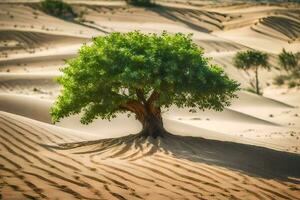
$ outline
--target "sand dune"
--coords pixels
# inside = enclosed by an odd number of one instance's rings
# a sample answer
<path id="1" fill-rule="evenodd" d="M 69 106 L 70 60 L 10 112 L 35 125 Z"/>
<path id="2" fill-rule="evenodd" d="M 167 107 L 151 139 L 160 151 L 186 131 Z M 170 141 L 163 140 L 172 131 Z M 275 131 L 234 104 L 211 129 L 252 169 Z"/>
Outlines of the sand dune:
<path id="1" fill-rule="evenodd" d="M 108 32 L 115 31 L 127 31 L 138 27 L 142 30 L 148 30 L 155 31 L 153 27 L 162 26 L 168 31 L 168 26 L 175 25 L 179 25 L 188 29 L 196 34 L 200 32 L 211 32 L 222 38 L 230 40 L 252 48 L 256 48 L 275 53 L 280 52 L 283 45 L 287 49 L 295 51 L 299 48 L 299 38 L 300 34 L 299 23 L 299 6 L 285 8 L 278 6 L 258 6 L 260 9 L 254 9 L 247 5 L 235 6 L 225 5 L 220 8 L 211 7 L 211 5 L 207 6 L 190 6 L 186 7 L 181 4 L 177 6 L 173 3 L 168 6 L 152 8 L 145 10 L 141 8 L 106 7 L 96 6 L 86 6 L 86 13 L 84 16 L 86 20 L 94 22 L 96 26 Z M 271 49 L 264 45 L 272 42 L 280 44 L 273 44 L 277 46 Z M 264 42 L 252 42 L 257 39 Z M 233 36 L 238 38 L 231 38 Z M 131 29 L 129 26 L 133 26 Z"/>
<path id="2" fill-rule="evenodd" d="M 78 48 L 84 43 L 89 41 L 91 38 L 78 37 L 65 35 L 61 35 L 52 33 L 41 33 L 37 31 L 26 31 L 0 30 L 0 53 L 0 72 L 25 73 L 30 72 L 46 72 L 44 71 L 53 72 L 58 72 L 59 67 L 64 65 L 64 61 L 75 56 Z"/>
<path id="3" fill-rule="evenodd" d="M 2 111 L 4 111 L 24 116 L 29 117 L 29 118 L 38 120 L 38 121 L 50 123 L 51 119 L 49 113 L 49 106 L 51 102 L 50 102 L 46 100 L 42 100 L 26 96 L 17 95 L 1 94 L 0 102 L 1 102 L 0 106 Z"/>
<path id="4" fill-rule="evenodd" d="M 6 106 L 0 109 L 6 109 L 6 111 L 17 114 L 36 119 L 47 123 L 51 123 L 49 111 L 50 108 L 53 103 L 53 101 L 38 99 L 34 97 L 30 97 L 25 95 L 5 94 L 0 94 L 0 99 L 3 103 L 1 104 Z M 166 110 L 165 114 L 176 118 L 185 117 L 194 117 L 201 116 L 204 118 L 212 118 L 218 120 L 235 121 L 241 123 L 246 122 L 250 123 L 254 123 L 268 125 L 274 125 L 274 124 L 265 120 L 256 118 L 246 114 L 244 114 L 234 110 L 226 108 L 223 112 L 207 111 L 204 112 L 199 110 L 194 114 L 189 112 L 189 109 L 179 109 L 174 107 L 169 110 Z M 40 120 L 34 117 L 33 112 L 27 112 L 26 109 L 36 109 L 36 112 L 40 112 L 49 117 L 45 118 L 47 120 Z M 274 103 L 273 107 L 292 108 L 285 104 L 273 100 L 269 100 L 270 102 Z M 243 107 L 243 101 L 237 102 L 238 108 L 234 108 L 237 110 Z M 241 96 L 251 96 L 251 94 L 245 93 L 241 93 Z M 22 109 L 14 109 L 19 105 Z M 269 101 L 264 99 L 260 101 L 268 102 Z M 247 104 L 248 107 L 252 104 Z M 30 113 L 28 115 L 24 113 Z"/>
<path id="5" fill-rule="evenodd" d="M 300 35 L 299 22 L 299 7 L 295 7 L 287 9 L 282 7 L 275 7 L 263 6 L 258 9 L 254 9 L 248 6 L 244 8 L 231 7 L 222 9 L 214 9 L 212 10 L 221 12 L 230 16 L 230 20 L 224 22 L 224 31 L 217 31 L 215 34 L 223 38 L 229 39 L 249 47 L 271 52 L 276 53 L 280 51 L 282 47 L 286 48 L 293 51 L 297 51 L 299 48 L 299 39 Z M 269 48 L 271 44 L 272 42 L 272 49 Z M 236 36 L 234 38 L 230 36 Z"/>
<path id="6" fill-rule="evenodd" d="M 265 92 L 265 96 L 269 97 L 270 98 L 275 99 L 279 101 L 286 102 L 291 105 L 293 105 L 299 107 L 300 105 L 299 99 L 300 95 L 297 91 L 297 89 L 281 88 L 282 89 L 274 88 L 268 88 Z"/>
<path id="7" fill-rule="evenodd" d="M 131 135 L 121 139 L 107 139 L 99 141 L 80 142 L 77 138 L 66 134 L 58 135 L 48 129 L 44 129 L 42 124 L 28 123 L 2 111 L 0 115 L 1 127 L 1 169 L 2 183 L 1 192 L 2 198 L 22 199 L 27 198 L 51 198 L 72 199 L 76 198 L 93 199 L 172 199 L 176 198 L 201 199 L 219 198 L 224 199 L 233 198 L 237 199 L 252 198 L 263 199 L 267 198 L 280 199 L 299 199 L 299 175 L 300 159 L 299 155 L 280 152 L 253 146 L 195 138 L 175 136 L 171 135 L 161 139 L 153 141 Z"/>
<path id="8" fill-rule="evenodd" d="M 82 43 L 87 39 L 83 37 L 77 37 L 65 35 L 54 34 L 50 32 L 51 33 L 46 33 L 34 31 L 14 30 L 1 30 L 1 34 L 0 38 L 2 42 L 3 41 L 7 40 L 7 46 L 6 48 L 2 46 L 1 45 L 1 50 L 5 50 L 6 49 L 19 47 L 28 48 L 41 47 L 46 46 L 55 47 L 60 46 L 62 42 L 63 43 L 67 45 L 71 43 Z M 17 45 L 15 46 L 10 46 L 9 43 L 10 42 Z"/>
<path id="9" fill-rule="evenodd" d="M 1 3 L 0 24 L 0 30 L 27 30 L 34 31 L 42 33 L 54 33 L 60 35 L 62 34 L 72 36 L 90 37 L 98 33 L 96 30 L 75 24 L 46 14 L 38 9 L 34 6 L 30 6 L 29 4 L 16 3 L 10 4 Z"/>
<path id="10" fill-rule="evenodd" d="M 57 73 L 40 74 L 34 73 L 36 74 L 14 74 L 10 73 L 8 74 L 0 74 L 0 89 L 1 93 L 2 93 L 25 94 L 38 96 L 41 98 L 53 99 L 59 91 L 60 90 L 58 85 L 57 84 L 53 84 L 55 77 L 57 77 Z"/>

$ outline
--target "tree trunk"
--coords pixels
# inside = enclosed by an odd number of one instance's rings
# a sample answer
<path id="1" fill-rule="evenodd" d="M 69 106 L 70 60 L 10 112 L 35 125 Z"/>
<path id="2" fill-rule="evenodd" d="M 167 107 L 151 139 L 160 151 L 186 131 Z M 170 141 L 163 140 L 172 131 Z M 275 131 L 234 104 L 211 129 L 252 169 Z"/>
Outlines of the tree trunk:
<path id="1" fill-rule="evenodd" d="M 255 77 L 256 85 L 255 83 L 256 87 L 256 93 L 259 95 L 260 94 L 259 87 L 258 73 L 258 67 L 256 67 L 255 72 Z"/>
<path id="2" fill-rule="evenodd" d="M 160 137 L 164 137 L 164 135 L 166 132 L 166 131 L 163 126 L 163 122 L 160 113 L 159 115 L 155 115 L 151 113 L 152 114 L 146 114 L 143 119 L 144 120 L 140 120 L 143 126 L 143 128 L 140 134 L 146 137 L 151 137 L 155 138 Z"/>
<path id="3" fill-rule="evenodd" d="M 154 137 L 152 138 L 162 137 L 167 133 L 163 126 L 163 122 L 162 120 L 160 107 L 155 105 L 154 102 L 158 99 L 159 99 L 160 94 L 154 90 L 148 99 L 145 99 L 144 92 L 142 89 L 136 89 L 136 93 L 138 98 L 138 100 L 131 100 L 127 102 L 124 104 L 120 105 L 120 108 L 135 113 L 136 119 L 140 121 L 142 124 L 143 128 L 140 134 L 145 137 Z"/>

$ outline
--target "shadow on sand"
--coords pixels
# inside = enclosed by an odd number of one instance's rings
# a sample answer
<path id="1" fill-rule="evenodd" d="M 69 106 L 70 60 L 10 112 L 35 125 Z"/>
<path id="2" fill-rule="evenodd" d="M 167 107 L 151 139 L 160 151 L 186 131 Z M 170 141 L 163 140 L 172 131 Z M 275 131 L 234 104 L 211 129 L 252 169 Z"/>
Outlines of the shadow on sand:
<path id="1" fill-rule="evenodd" d="M 278 151 L 262 147 L 237 143 L 205 139 L 204 138 L 185 136 L 179 136 L 170 134 L 166 134 L 163 138 L 158 138 L 156 139 L 143 137 L 138 134 L 130 135 L 124 137 L 74 143 L 70 143 L 62 144 L 53 148 L 61 150 L 68 150 L 72 149 L 72 152 L 76 154 L 94 154 L 99 155 L 104 154 L 109 149 L 114 148 L 112 152 L 117 152 L 105 157 L 110 158 L 115 158 L 119 156 L 122 156 L 130 151 L 130 154 L 136 154 L 143 151 L 143 155 L 137 158 L 131 160 L 134 160 L 155 154 L 157 152 L 162 152 L 179 159 L 185 159 L 194 162 L 198 162 L 223 167 L 253 176 L 269 179 L 276 179 L 296 183 L 300 183 L 300 155 L 286 152 Z"/>
<path id="2" fill-rule="evenodd" d="M 200 18 L 199 16 L 204 15 L 208 15 L 207 13 L 199 11 L 192 11 L 194 10 L 175 8 L 157 5 L 155 7 L 147 8 L 145 9 L 154 12 L 163 17 L 173 21 L 181 23 L 185 25 L 194 30 L 207 33 L 211 32 L 212 31 L 208 29 L 201 25 L 200 26 L 200 22 L 204 23 L 208 23 L 212 25 L 213 26 L 219 27 L 219 25 L 206 20 Z M 194 21 L 193 21 L 186 17 L 187 14 L 192 15 L 194 19 L 197 19 L 198 23 Z"/>
<path id="3" fill-rule="evenodd" d="M 172 147 L 168 148 L 177 159 L 186 159 L 195 162 L 200 162 L 232 169 L 245 173 L 251 176 L 255 176 L 268 179 L 277 179 L 291 182 L 300 183 L 300 155 L 286 152 L 278 151 L 262 147 L 238 143 L 221 141 L 204 139 L 202 138 L 193 137 L 171 136 L 178 139 L 172 139 L 182 144 L 182 148 L 176 148 Z"/>

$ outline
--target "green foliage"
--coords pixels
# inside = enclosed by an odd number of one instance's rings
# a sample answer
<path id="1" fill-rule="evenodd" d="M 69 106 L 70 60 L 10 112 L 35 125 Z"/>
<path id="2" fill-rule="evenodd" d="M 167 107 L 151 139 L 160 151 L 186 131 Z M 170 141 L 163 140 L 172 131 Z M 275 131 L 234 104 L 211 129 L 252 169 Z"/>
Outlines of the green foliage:
<path id="1" fill-rule="evenodd" d="M 187 107 L 203 109 L 213 109 L 219 111 L 230 104 L 230 99 L 236 97 L 234 93 L 238 90 L 239 84 L 227 76 L 222 69 L 215 65 L 210 64 L 210 59 L 204 57 L 203 50 L 196 45 L 192 40 L 190 35 L 186 35 L 179 33 L 172 35 L 164 32 L 160 35 L 152 34 L 144 34 L 138 31 L 123 33 L 114 32 L 106 36 L 101 36 L 94 38 L 92 44 L 82 46 L 76 58 L 67 61 L 67 67 L 62 69 L 63 75 L 57 79 L 63 88 L 60 95 L 51 110 L 52 120 L 56 122 L 63 117 L 82 112 L 83 116 L 81 122 L 86 124 L 98 117 L 105 119 L 110 119 L 114 117 L 120 112 L 125 112 L 119 106 L 131 101 L 140 101 L 136 90 L 143 91 L 145 98 L 149 98 L 150 94 L 154 91 L 159 94 L 159 98 L 155 101 L 155 105 L 163 108 L 167 108 L 173 105 L 180 107 Z"/>
<path id="2" fill-rule="evenodd" d="M 293 73 L 292 73 L 285 75 L 280 75 L 274 78 L 274 84 L 280 86 L 286 84 L 287 84 L 289 88 L 297 87 L 300 86 L 300 71 L 298 71 L 294 70 Z"/>
<path id="3" fill-rule="evenodd" d="M 126 0 L 127 3 L 132 5 L 139 6 L 146 6 L 144 7 L 154 6 L 154 3 L 151 2 L 151 0 Z"/>
<path id="4" fill-rule="evenodd" d="M 267 54 L 260 51 L 254 50 L 246 50 L 248 51 L 238 52 L 234 58 L 234 64 L 237 68 L 247 70 L 252 69 L 250 68 L 254 69 L 258 67 L 269 69 L 270 67 L 268 63 L 268 56 Z"/>
<path id="5" fill-rule="evenodd" d="M 280 54 L 279 54 L 278 58 L 279 64 L 282 68 L 288 72 L 292 72 L 298 68 L 298 70 L 300 69 L 299 64 L 299 56 L 296 54 L 291 53 L 293 52 L 287 52 L 284 48 Z"/>
<path id="6" fill-rule="evenodd" d="M 255 82 L 256 92 L 257 94 L 261 94 L 260 92 L 258 76 L 258 67 L 268 69 L 270 68 L 268 61 L 268 56 L 267 54 L 260 51 L 254 50 L 246 50 L 248 51 L 239 52 L 236 54 L 233 60 L 235 66 L 240 69 L 247 70 L 254 70 L 255 74 Z"/>
<path id="7" fill-rule="evenodd" d="M 297 86 L 298 86 L 299 82 L 298 84 L 297 82 L 293 80 L 288 82 L 288 86 L 289 88 L 293 88 Z"/>
<path id="8" fill-rule="evenodd" d="M 284 75 L 278 75 L 280 76 L 276 76 L 274 79 L 274 84 L 280 86 L 284 84 L 285 84 L 285 82 L 288 78 L 288 76 Z"/>
<path id="9" fill-rule="evenodd" d="M 41 2 L 41 6 L 43 11 L 51 15 L 66 19 L 72 18 L 76 17 L 76 15 L 73 10 L 71 6 L 69 4 L 62 2 L 64 1 L 58 0 L 45 0 Z"/>
<path id="10" fill-rule="evenodd" d="M 287 52 L 284 48 L 280 54 L 279 54 L 278 58 L 278 62 L 282 69 L 289 73 L 286 75 L 280 75 L 276 77 L 275 76 L 274 83 L 277 85 L 284 85 L 286 82 L 288 86 L 290 88 L 300 86 L 300 66 L 299 62 L 300 56 L 299 52 L 297 53 Z"/>

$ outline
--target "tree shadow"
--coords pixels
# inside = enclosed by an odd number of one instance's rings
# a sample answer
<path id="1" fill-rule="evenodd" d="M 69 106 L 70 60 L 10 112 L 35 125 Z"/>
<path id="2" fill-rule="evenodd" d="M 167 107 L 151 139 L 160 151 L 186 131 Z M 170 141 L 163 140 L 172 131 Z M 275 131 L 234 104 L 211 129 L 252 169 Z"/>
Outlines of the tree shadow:
<path id="1" fill-rule="evenodd" d="M 199 162 L 231 169 L 253 176 L 269 179 L 275 179 L 297 183 L 300 184 L 300 155 L 298 154 L 291 153 L 273 150 L 263 147 L 224 141 L 211 140 L 202 138 L 170 135 L 164 141 L 166 150 L 172 153 L 175 158 L 189 160 L 195 162 Z M 172 141 L 170 143 L 166 140 Z"/>
<path id="2" fill-rule="evenodd" d="M 209 33 L 212 31 L 208 29 L 202 26 L 201 26 L 185 17 L 184 15 L 185 15 L 184 11 L 181 11 L 184 9 L 173 8 L 164 6 L 156 5 L 155 7 L 147 8 L 144 9 L 154 12 L 163 17 L 176 22 L 182 23 L 192 29 L 198 31 L 202 32 Z M 212 22 L 206 21 L 204 22 L 209 23 L 211 23 Z M 218 26 L 219 25 L 213 24 L 214 26 Z M 207 13 L 202 13 L 202 12 L 200 13 L 205 14 Z M 194 16 L 197 18 L 197 15 Z M 202 20 L 204 19 L 200 19 L 198 20 Z"/>
<path id="3" fill-rule="evenodd" d="M 122 157 L 130 151 L 129 154 L 139 154 L 140 156 L 130 159 L 135 160 L 161 152 L 178 159 L 182 159 L 226 168 L 240 172 L 251 176 L 269 179 L 275 179 L 300 184 L 300 155 L 292 153 L 284 152 L 262 147 L 251 145 L 232 142 L 213 140 L 197 137 L 173 135 L 167 132 L 163 137 L 159 137 L 155 139 L 150 137 L 145 137 L 140 134 L 134 134 L 121 137 L 72 143 L 65 143 L 58 146 L 46 146 L 59 150 L 64 150 L 73 149 L 72 152 L 76 154 L 89 154 L 93 156 L 103 156 L 107 158 L 113 158 Z M 104 152 L 116 152 L 108 155 Z M 109 149 L 113 149 L 113 151 L 106 151 Z"/>

